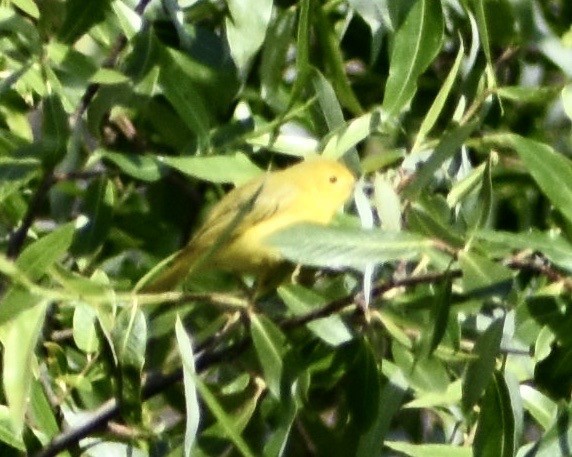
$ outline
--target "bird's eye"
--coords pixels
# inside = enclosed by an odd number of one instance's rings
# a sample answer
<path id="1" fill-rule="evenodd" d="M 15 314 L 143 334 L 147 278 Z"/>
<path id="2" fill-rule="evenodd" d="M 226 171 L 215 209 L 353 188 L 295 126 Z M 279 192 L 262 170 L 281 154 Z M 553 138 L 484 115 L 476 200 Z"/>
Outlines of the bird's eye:
<path id="1" fill-rule="evenodd" d="M 329 182 L 332 183 L 336 183 L 338 178 L 336 177 L 338 176 L 333 175 L 329 177 Z"/>

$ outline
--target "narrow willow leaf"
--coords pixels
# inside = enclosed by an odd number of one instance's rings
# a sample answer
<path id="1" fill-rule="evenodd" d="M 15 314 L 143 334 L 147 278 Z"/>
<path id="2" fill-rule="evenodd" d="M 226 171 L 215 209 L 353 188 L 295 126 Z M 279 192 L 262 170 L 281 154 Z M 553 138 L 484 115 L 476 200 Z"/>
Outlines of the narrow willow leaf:
<path id="1" fill-rule="evenodd" d="M 175 327 L 178 348 L 183 364 L 183 381 L 185 396 L 186 428 L 185 429 L 185 457 L 190 457 L 192 454 L 192 448 L 195 441 L 201 418 L 201 413 L 198 400 L 197 389 L 195 381 L 196 373 L 194 355 L 190 338 L 184 328 L 179 316 L 177 316 Z"/>
<path id="2" fill-rule="evenodd" d="M 399 232 L 402 227 L 402 221 L 401 202 L 397 192 L 388 177 L 381 174 L 376 174 L 374 181 L 374 193 L 373 198 L 375 207 L 381 224 L 381 228 L 385 230 Z"/>
<path id="3" fill-rule="evenodd" d="M 387 119 L 382 112 L 376 110 L 354 119 L 345 125 L 338 128 L 327 138 L 323 150 L 322 156 L 336 159 L 342 157 L 345 153 L 353 148 L 373 132 L 380 128 Z"/>
<path id="4" fill-rule="evenodd" d="M 90 82 L 103 85 L 112 85 L 125 83 L 129 81 L 129 77 L 118 71 L 106 68 L 100 68 L 95 74 L 90 77 Z"/>
<path id="5" fill-rule="evenodd" d="M 187 127 L 197 134 L 200 145 L 206 145 L 208 141 L 208 132 L 212 122 L 212 114 L 207 101 L 202 94 L 196 81 L 191 78 L 185 68 L 186 63 L 184 57 L 177 53 L 164 52 L 163 56 L 159 81 L 164 94 Z"/>
<path id="6" fill-rule="evenodd" d="M 295 12 L 291 9 L 276 9 L 275 16 L 270 22 L 266 37 L 264 41 L 259 70 L 261 90 L 261 96 L 272 105 L 278 104 L 284 96 L 281 91 L 284 77 L 284 66 L 288 59 L 287 54 L 290 48 L 292 37 L 295 33 L 296 21 L 296 17 Z"/>
<path id="7" fill-rule="evenodd" d="M 479 229 L 484 227 L 488 220 L 492 210 L 493 198 L 492 174 L 491 170 L 495 159 L 493 154 L 491 154 L 486 164 L 483 176 L 479 198 L 479 203 L 478 216 L 475 222 L 475 228 Z"/>
<path id="8" fill-rule="evenodd" d="M 370 457 L 376 453 L 379 449 L 380 443 L 385 443 L 384 439 L 389 432 L 392 421 L 399 410 L 408 388 L 405 381 L 399 372 L 389 377 L 388 382 L 385 383 L 380 390 L 378 399 L 373 400 L 379 405 L 384 405 L 378 408 L 375 420 L 368 430 L 364 432 L 360 430 L 360 439 L 355 453 L 356 457 Z"/>
<path id="9" fill-rule="evenodd" d="M 70 133 L 67 113 L 65 112 L 61 98 L 57 94 L 52 94 L 45 98 L 43 102 L 42 144 L 43 148 L 42 159 L 42 163 L 48 168 L 53 167 L 60 162 L 66 153 L 67 145 Z"/>
<path id="10" fill-rule="evenodd" d="M 45 438 L 42 443 L 44 445 L 48 445 L 49 439 L 53 438 L 60 433 L 60 429 L 55 414 L 39 380 L 33 379 L 31 388 L 28 414 L 38 429 L 41 430 L 42 434 Z"/>
<path id="11" fill-rule="evenodd" d="M 323 74 L 316 69 L 313 73 L 312 83 L 318 99 L 319 104 L 329 130 L 333 130 L 344 125 L 345 121 L 342 109 L 332 86 L 329 81 L 325 78 Z"/>
<path id="12" fill-rule="evenodd" d="M 419 194 L 427 189 L 432 179 L 434 174 L 445 161 L 454 155 L 473 132 L 480 124 L 481 119 L 475 118 L 467 124 L 454 128 L 446 132 L 441 140 L 427 161 L 422 166 L 411 183 L 405 187 L 404 194 L 408 197 L 412 199 L 418 196 Z"/>
<path id="13" fill-rule="evenodd" d="M 0 441 L 7 444 L 12 447 L 20 451 L 25 452 L 26 450 L 23 439 L 20 433 L 15 432 L 10 418 L 10 408 L 4 405 L 0 405 Z"/>
<path id="14" fill-rule="evenodd" d="M 83 210 L 84 214 L 87 218 L 86 222 L 77 232 L 71 249 L 77 255 L 84 255 L 92 252 L 104 243 L 111 228 L 115 201 L 115 187 L 111 180 L 102 176 L 93 181 L 88 188 L 83 203 Z"/>
<path id="15" fill-rule="evenodd" d="M 499 292 L 503 292 L 507 285 L 509 290 L 512 282 L 513 273 L 506 267 L 500 263 L 492 261 L 478 254 L 472 252 L 460 251 L 458 256 L 459 264 L 463 272 L 463 282 L 465 293 L 479 289 L 483 289 L 499 286 Z M 491 289 L 491 294 L 495 291 Z"/>
<path id="16" fill-rule="evenodd" d="M 69 223 L 61 226 L 57 229 L 26 247 L 16 261 L 16 265 L 30 280 L 34 281 L 40 278 L 47 270 L 52 265 L 62 257 L 67 252 L 71 245 L 73 238 L 75 227 L 73 223 Z"/>
<path id="17" fill-rule="evenodd" d="M 505 86 L 503 87 L 496 87 L 495 92 L 500 98 L 516 102 L 520 104 L 525 103 L 535 103 L 542 104 L 558 96 L 559 87 L 555 86 L 539 86 L 535 87 L 521 86 Z"/>
<path id="18" fill-rule="evenodd" d="M 515 418 L 513 414 L 509 392 L 502 373 L 495 372 L 492 379 L 487 388 L 480 404 L 480 413 L 473 446 L 475 457 L 486 457 L 494 455 L 501 457 L 513 457 L 516 446 L 514 439 Z"/>
<path id="19" fill-rule="evenodd" d="M 331 74 L 330 80 L 338 100 L 345 108 L 355 115 L 363 114 L 363 110 L 359 101 L 354 92 L 349 80 L 344 59 L 341 49 L 338 35 L 324 11 L 324 9 L 321 4 L 316 4 L 313 13 L 315 37 L 319 44 L 321 51 L 321 57 L 325 62 L 325 64 Z"/>
<path id="20" fill-rule="evenodd" d="M 562 89 L 561 94 L 562 105 L 567 116 L 572 120 L 572 84 L 569 84 Z"/>
<path id="21" fill-rule="evenodd" d="M 160 166 L 157 160 L 153 156 L 149 155 L 116 152 L 103 149 L 98 149 L 91 154 L 94 155 L 99 154 L 104 158 L 109 160 L 115 164 L 120 170 L 128 175 L 140 180 L 148 182 L 153 182 L 159 180 L 161 176 Z"/>
<path id="22" fill-rule="evenodd" d="M 80 36 L 84 34 L 94 25 L 104 20 L 106 14 L 110 8 L 110 0 L 104 0 L 86 3 L 82 0 L 70 0 L 65 3 L 66 9 L 66 13 L 60 28 L 59 29 L 59 38 L 63 43 L 70 44 L 74 43 Z"/>
<path id="23" fill-rule="evenodd" d="M 309 312 L 318 307 L 326 304 L 327 300 L 316 292 L 298 285 L 290 284 L 292 285 L 282 286 L 278 289 L 278 294 L 290 311 L 296 315 L 301 315 Z M 353 337 L 352 333 L 348 327 L 343 321 L 339 315 L 335 314 L 330 316 L 315 320 L 305 325 L 318 337 L 331 346 L 339 346 L 351 340 Z"/>
<path id="24" fill-rule="evenodd" d="M 215 396 L 204 382 L 200 378 L 197 374 L 189 370 L 188 372 L 193 378 L 198 391 L 202 399 L 223 429 L 224 433 L 233 443 L 241 454 L 245 457 L 254 457 L 255 454 L 251 451 L 248 445 L 242 437 L 236 423 L 233 420 L 225 411 Z"/>
<path id="25" fill-rule="evenodd" d="M 485 0 L 472 0 L 470 1 L 478 29 L 481 43 L 481 47 L 486 57 L 487 63 L 487 74 L 489 78 L 489 83 L 491 87 L 497 86 L 493 68 L 494 63 L 492 57 L 490 42 L 490 33 L 487 15 L 485 9 Z"/>
<path id="26" fill-rule="evenodd" d="M 389 76 L 386 83 L 383 109 L 391 115 L 397 115 L 411 100 L 415 94 L 417 86 L 417 79 L 426 69 L 433 60 L 441 48 L 444 28 L 442 6 L 440 0 L 417 0 L 410 10 L 405 20 L 395 34 L 390 63 Z"/>
<path id="27" fill-rule="evenodd" d="M 417 151 L 425 139 L 427 135 L 432 129 L 441 113 L 444 106 L 459 72 L 460 67 L 464 53 L 464 44 L 461 38 L 460 41 L 460 46 L 454 63 L 449 72 L 429 110 L 423 120 L 412 148 L 412 152 Z"/>
<path id="28" fill-rule="evenodd" d="M 263 315 L 252 314 L 250 318 L 251 322 L 251 330 L 252 340 L 258 356 L 269 389 L 275 398 L 280 399 L 281 384 L 283 369 L 283 356 L 285 352 L 286 338 L 281 332 L 279 328 Z"/>
<path id="29" fill-rule="evenodd" d="M 114 351 L 117 357 L 119 372 L 119 384 L 123 418 L 130 423 L 140 423 L 142 416 L 142 401 L 141 392 L 142 372 L 145 359 L 145 353 L 147 341 L 147 326 L 144 314 L 139 307 L 124 308 L 119 314 L 111 335 Z"/>
<path id="30" fill-rule="evenodd" d="M 9 408 L 10 417 L 13 429 L 18 437 L 23 432 L 24 422 L 29 396 L 33 374 L 32 367 L 36 345 L 41 333 L 44 322 L 45 313 L 49 302 L 37 298 L 37 303 L 32 307 L 24 310 L 0 327 L 0 335 L 4 350 L 3 357 L 3 386 Z"/>
<path id="31" fill-rule="evenodd" d="M 218 183 L 233 183 L 237 185 L 241 184 L 262 173 L 262 171 L 244 154 L 238 153 L 234 155 L 202 157 L 173 157 L 163 156 L 158 158 L 160 162 L 172 167 L 187 175 L 208 181 Z"/>
<path id="32" fill-rule="evenodd" d="M 410 457 L 473 457 L 473 452 L 471 447 L 461 447 L 453 445 L 439 444 L 412 444 L 401 441 L 385 441 L 384 445 L 395 451 L 396 451 Z"/>
<path id="33" fill-rule="evenodd" d="M 121 0 L 114 0 L 111 5 L 112 9 L 119 22 L 121 28 L 125 36 L 130 40 L 135 37 L 142 27 L 143 21 L 140 15 L 138 14 Z"/>
<path id="34" fill-rule="evenodd" d="M 225 26 L 227 38 L 233 60 L 241 73 L 245 74 L 252 59 L 263 44 L 264 40 L 271 16 L 273 3 L 272 0 L 228 0 L 226 4 L 228 9 L 228 15 L 225 19 Z"/>
<path id="35" fill-rule="evenodd" d="M 372 263 L 381 263 L 404 259 L 410 259 L 421 255 L 433 246 L 433 241 L 411 233 L 401 232 L 384 232 L 380 230 L 368 230 L 353 228 L 329 227 L 312 224 L 298 224 L 276 233 L 267 238 L 267 243 L 279 249 L 282 254 L 288 259 L 302 264 L 332 268 L 339 268 L 348 267 L 362 270 Z"/>
<path id="36" fill-rule="evenodd" d="M 504 319 L 498 319 L 491 323 L 487 329 L 478 339 L 474 347 L 473 352 L 478 357 L 468 365 L 463 377 L 463 391 L 462 406 L 465 411 L 470 411 L 472 407 L 476 404 L 487 387 L 491 383 L 495 366 L 497 356 L 499 351 L 504 325 Z"/>
<path id="37" fill-rule="evenodd" d="M 478 186 L 482 182 L 486 167 L 488 162 L 480 165 L 472 170 L 469 175 L 466 176 L 462 179 L 454 184 L 447 196 L 447 204 L 452 208 L 462 201 L 462 199 Z"/>
<path id="38" fill-rule="evenodd" d="M 75 343 L 79 349 L 87 353 L 92 353 L 98 351 L 100 346 L 97 336 L 96 322 L 97 324 L 97 312 L 90 306 L 86 304 L 79 304 L 74 308 L 73 321 L 73 337 Z"/>
<path id="39" fill-rule="evenodd" d="M 525 233 L 517 233 L 501 231 L 485 230 L 480 230 L 473 233 L 477 239 L 485 241 L 493 246 L 504 246 L 514 250 L 530 250 L 538 251 L 559 267 L 572 273 L 572 244 L 562 236 L 556 233 L 545 233 L 535 230 Z"/>
<path id="40" fill-rule="evenodd" d="M 524 163 L 527 169 L 540 188 L 555 207 L 559 211 L 570 221 L 572 221 L 572 161 L 562 154 L 557 152 L 549 145 L 513 134 L 498 134 L 486 138 L 491 141 L 505 147 L 514 148 Z"/>
<path id="41" fill-rule="evenodd" d="M 446 333 L 448 324 L 452 293 L 452 281 L 449 275 L 441 284 L 437 284 L 437 289 L 434 296 L 434 301 L 431 312 L 431 321 L 433 324 L 429 349 L 429 355 L 431 355 L 439 345 Z"/>
<path id="42" fill-rule="evenodd" d="M 40 12 L 37 6 L 33 0 L 11 0 L 11 3 L 18 7 L 27 14 L 37 20 L 40 18 Z"/>
<path id="43" fill-rule="evenodd" d="M 550 398 L 533 387 L 523 383 L 520 387 L 520 391 L 524 406 L 527 411 L 546 432 L 555 422 L 558 411 L 557 403 L 550 399 Z"/>

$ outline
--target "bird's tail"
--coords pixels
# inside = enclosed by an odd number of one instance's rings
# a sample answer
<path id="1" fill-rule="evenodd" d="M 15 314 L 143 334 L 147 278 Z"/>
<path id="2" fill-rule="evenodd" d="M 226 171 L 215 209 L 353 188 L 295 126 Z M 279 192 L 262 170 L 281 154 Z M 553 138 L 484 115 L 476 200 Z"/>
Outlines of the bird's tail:
<path id="1" fill-rule="evenodd" d="M 186 247 L 167 258 L 162 261 L 141 279 L 136 286 L 135 290 L 145 293 L 157 293 L 169 291 L 173 289 L 186 278 L 193 269 L 197 257 L 193 246 L 186 246 Z"/>

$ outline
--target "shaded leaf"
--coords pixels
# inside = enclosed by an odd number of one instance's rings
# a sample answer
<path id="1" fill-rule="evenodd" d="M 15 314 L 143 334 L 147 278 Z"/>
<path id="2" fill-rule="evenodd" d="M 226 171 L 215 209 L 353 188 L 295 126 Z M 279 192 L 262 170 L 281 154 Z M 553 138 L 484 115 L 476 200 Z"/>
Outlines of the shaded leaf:
<path id="1" fill-rule="evenodd" d="M 487 387 L 493 380 L 493 374 L 502 336 L 504 323 L 504 319 L 497 319 L 491 323 L 485 332 L 478 338 L 473 350 L 473 353 L 478 356 L 477 359 L 469 363 L 463 377 L 463 390 L 462 405 L 465 411 L 469 411 L 477 402 Z"/>

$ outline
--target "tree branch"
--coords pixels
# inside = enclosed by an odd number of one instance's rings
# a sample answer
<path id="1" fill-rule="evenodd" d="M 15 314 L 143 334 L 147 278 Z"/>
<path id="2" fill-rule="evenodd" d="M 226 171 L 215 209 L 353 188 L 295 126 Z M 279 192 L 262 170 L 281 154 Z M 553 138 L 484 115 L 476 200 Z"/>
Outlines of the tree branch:
<path id="1" fill-rule="evenodd" d="M 35 457 L 54 457 L 60 452 L 76 444 L 82 439 L 94 432 L 103 429 L 109 421 L 119 416 L 120 410 L 116 399 L 111 399 L 106 402 L 82 425 L 63 432 L 52 440 L 43 450 L 37 453 Z M 238 356 L 250 346 L 251 340 L 249 335 L 232 345 L 217 350 L 213 350 L 218 344 L 226 339 L 228 331 L 221 333 L 198 348 L 198 354 L 195 359 L 196 371 L 200 372 L 211 366 L 224 360 L 231 360 Z M 314 320 L 330 315 L 356 303 L 360 301 L 361 293 L 337 299 L 318 309 L 302 315 L 283 320 L 278 325 L 284 330 L 300 327 Z M 147 374 L 142 390 L 142 399 L 146 400 L 162 392 L 168 387 L 182 379 L 183 375 L 183 369 L 179 368 L 168 374 L 156 373 Z M 460 271 L 452 271 L 444 273 L 434 273 L 396 280 L 387 281 L 374 289 L 373 294 L 379 296 L 393 288 L 439 281 L 452 274 L 455 278 L 460 275 Z"/>

